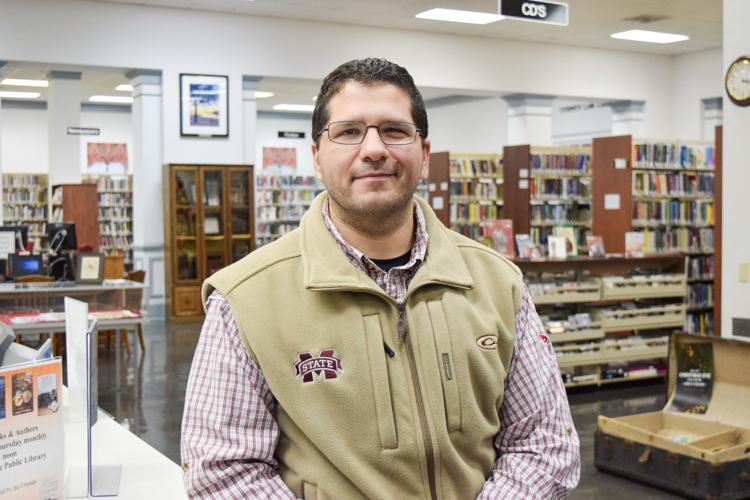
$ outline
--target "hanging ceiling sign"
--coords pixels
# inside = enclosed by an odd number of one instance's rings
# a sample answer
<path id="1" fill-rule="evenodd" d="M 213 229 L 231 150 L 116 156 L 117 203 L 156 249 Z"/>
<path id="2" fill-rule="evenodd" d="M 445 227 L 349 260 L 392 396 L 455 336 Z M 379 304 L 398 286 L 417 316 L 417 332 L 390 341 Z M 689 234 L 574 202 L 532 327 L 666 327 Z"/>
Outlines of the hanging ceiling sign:
<path id="1" fill-rule="evenodd" d="M 71 126 L 67 126 L 67 135 L 77 135 L 96 136 L 100 135 L 100 130 L 101 129 L 97 128 L 77 127 Z"/>
<path id="2" fill-rule="evenodd" d="M 558 2 L 535 0 L 501 0 L 501 15 L 519 20 L 568 26 L 568 5 L 564 3 Z"/>
<path id="3" fill-rule="evenodd" d="M 281 138 L 300 139 L 304 139 L 305 137 L 305 132 L 293 131 L 278 131 L 278 137 Z"/>

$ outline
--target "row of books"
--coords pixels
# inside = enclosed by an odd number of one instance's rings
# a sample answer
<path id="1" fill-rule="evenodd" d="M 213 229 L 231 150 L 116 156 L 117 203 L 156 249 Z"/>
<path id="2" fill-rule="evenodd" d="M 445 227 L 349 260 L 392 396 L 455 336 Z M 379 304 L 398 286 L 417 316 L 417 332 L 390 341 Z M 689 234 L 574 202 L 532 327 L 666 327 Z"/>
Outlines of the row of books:
<path id="1" fill-rule="evenodd" d="M 708 307 L 713 306 L 714 301 L 713 298 L 713 285 L 711 284 L 699 283 L 701 284 L 691 284 L 688 288 L 688 307 Z"/>
<path id="2" fill-rule="evenodd" d="M 314 176 L 280 175 L 260 175 L 255 178 L 256 187 L 260 189 L 263 188 L 281 188 L 304 187 L 308 187 L 312 189 L 321 189 L 318 179 Z"/>
<path id="3" fill-rule="evenodd" d="M 655 200 L 651 201 L 633 201 L 633 218 L 639 225 L 674 224 L 691 224 L 710 225 L 714 224 L 714 209 L 712 201 L 704 200 Z"/>
<path id="4" fill-rule="evenodd" d="M 304 214 L 307 211 L 308 207 L 303 205 L 293 206 L 276 206 L 269 205 L 258 207 L 258 212 L 257 216 L 259 222 L 275 222 L 299 220 Z"/>
<path id="5" fill-rule="evenodd" d="M 130 221 L 120 221 L 116 222 L 114 221 L 100 221 L 99 226 L 100 235 L 120 236 L 132 234 L 131 225 Z"/>
<path id="6" fill-rule="evenodd" d="M 538 196 L 553 196 L 566 197 L 570 196 L 583 197 L 591 197 L 590 183 L 580 178 L 531 178 L 529 183 L 530 195 L 532 198 Z"/>
<path id="7" fill-rule="evenodd" d="M 709 310 L 710 311 L 692 312 L 687 312 L 686 321 L 684 329 L 688 333 L 699 335 L 713 335 L 713 327 L 714 323 L 713 312 Z"/>
<path id="8" fill-rule="evenodd" d="M 714 177 L 713 173 L 709 174 L 701 173 L 671 173 L 649 172 L 639 172 L 635 171 L 633 175 L 633 194 L 640 195 L 650 195 L 654 194 L 663 195 L 703 195 L 712 196 L 714 191 Z"/>
<path id="9" fill-rule="evenodd" d="M 132 206 L 132 193 L 98 193 L 98 201 L 100 206 L 113 207 L 128 207 Z"/>
<path id="10" fill-rule="evenodd" d="M 45 174 L 36 175 L 32 174 L 3 174 L 2 179 L 4 188 L 25 188 L 40 189 L 45 191 L 48 183 L 48 176 Z"/>
<path id="11" fill-rule="evenodd" d="M 475 180 L 461 180 L 463 181 L 452 180 L 450 184 L 450 192 L 451 196 L 471 196 L 492 199 L 502 199 L 502 185 L 498 185 L 493 182 L 482 182 Z"/>
<path id="12" fill-rule="evenodd" d="M 131 249 L 132 245 L 132 236 L 128 235 L 120 235 L 100 234 L 100 246 L 102 250 L 115 249 L 123 250 L 127 252 Z"/>
<path id="13" fill-rule="evenodd" d="M 698 256 L 693 256 L 689 259 L 688 266 L 688 278 L 699 279 L 713 279 L 714 273 L 714 255 L 700 255 Z"/>
<path id="14" fill-rule="evenodd" d="M 126 206 L 107 206 L 105 207 L 100 207 L 98 211 L 98 217 L 100 222 L 104 220 L 119 221 L 131 221 L 131 208 Z"/>
<path id="15" fill-rule="evenodd" d="M 567 221 L 585 222 L 590 223 L 591 219 L 590 214 L 590 210 L 587 208 L 574 207 L 566 204 L 546 204 L 542 205 L 531 205 L 530 215 L 532 223 L 539 223 L 553 221 L 559 224 L 563 224 Z"/>
<path id="16" fill-rule="evenodd" d="M 687 252 L 713 253 L 714 247 L 714 236 L 713 229 L 709 228 L 668 228 L 666 229 L 645 229 L 639 233 L 643 235 L 643 252 L 647 254 L 658 253 Z M 633 233 L 626 233 L 626 242 L 627 240 L 627 235 Z"/>
<path id="17" fill-rule="evenodd" d="M 37 205 L 46 203 L 47 195 L 46 190 L 12 190 L 4 189 L 4 204 L 28 204 Z"/>
<path id="18" fill-rule="evenodd" d="M 5 205 L 3 211 L 3 219 L 6 223 L 12 220 L 22 221 L 39 220 L 46 220 L 47 216 L 47 206 L 41 206 L 36 207 L 28 206 L 13 206 Z"/>
<path id="19" fill-rule="evenodd" d="M 118 192 L 123 191 L 131 191 L 130 178 L 123 176 L 121 177 L 117 176 L 104 175 L 96 177 L 95 182 L 97 186 L 97 191 L 101 193 L 103 192 L 112 191 Z"/>
<path id="20" fill-rule="evenodd" d="M 572 171 L 582 173 L 590 172 L 590 163 L 591 155 L 587 153 L 555 154 L 532 153 L 530 159 L 530 168 L 532 171 L 545 170 L 551 170 Z"/>
<path id="21" fill-rule="evenodd" d="M 634 167 L 653 168 L 675 168 L 708 169 L 714 169 L 714 145 L 693 145 L 670 143 L 643 143 L 633 144 L 632 163 Z"/>
<path id="22" fill-rule="evenodd" d="M 501 214 L 501 207 L 494 204 L 481 204 L 477 202 L 471 202 L 467 203 L 452 203 L 450 207 L 450 220 L 453 222 L 478 223 L 499 218 Z"/>
<path id="23" fill-rule="evenodd" d="M 237 206 L 248 206 L 250 184 L 246 182 L 247 180 L 245 175 L 231 175 L 230 180 L 229 192 L 230 204 Z"/>
<path id="24" fill-rule="evenodd" d="M 256 195 L 257 199 L 257 205 L 291 205 L 302 204 L 307 205 L 311 204 L 317 193 L 316 190 L 259 190 Z"/>
<path id="25" fill-rule="evenodd" d="M 204 183 L 203 202 L 204 206 L 222 206 L 222 180 L 220 174 L 214 174 L 216 175 L 207 174 Z"/>
<path id="26" fill-rule="evenodd" d="M 268 240 L 263 243 L 267 243 L 293 230 L 298 227 L 298 224 L 292 223 L 264 222 L 259 222 L 257 225 L 257 236 L 258 240 Z"/>
<path id="27" fill-rule="evenodd" d="M 498 158 L 494 159 L 482 159 L 452 158 L 450 161 L 450 176 L 469 177 L 493 177 L 502 176 L 502 159 Z"/>

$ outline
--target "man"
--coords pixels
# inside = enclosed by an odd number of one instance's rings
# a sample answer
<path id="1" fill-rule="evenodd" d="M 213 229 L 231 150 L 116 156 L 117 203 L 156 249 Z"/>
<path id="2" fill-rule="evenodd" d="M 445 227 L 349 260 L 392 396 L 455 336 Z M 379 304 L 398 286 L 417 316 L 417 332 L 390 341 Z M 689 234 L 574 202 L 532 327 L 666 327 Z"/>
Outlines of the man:
<path id="1" fill-rule="evenodd" d="M 324 79 L 313 116 L 313 155 L 316 172 L 327 188 L 314 202 L 295 231 L 212 276 L 204 286 L 207 316 L 192 366 L 183 421 L 182 448 L 187 493 L 194 498 L 429 498 L 560 498 L 576 485 L 579 475 L 579 447 L 554 355 L 517 268 L 494 251 L 444 228 L 426 203 L 413 197 L 419 178 L 426 173 L 430 148 L 426 112 L 420 95 L 406 69 L 379 58 L 345 62 Z"/>

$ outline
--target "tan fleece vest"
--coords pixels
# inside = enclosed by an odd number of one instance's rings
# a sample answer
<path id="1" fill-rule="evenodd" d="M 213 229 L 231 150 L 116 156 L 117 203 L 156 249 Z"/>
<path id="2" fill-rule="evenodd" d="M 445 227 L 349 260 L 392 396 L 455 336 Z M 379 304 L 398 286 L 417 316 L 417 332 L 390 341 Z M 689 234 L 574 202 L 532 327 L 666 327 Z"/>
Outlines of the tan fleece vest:
<path id="1" fill-rule="evenodd" d="M 275 416 L 282 432 L 276 451 L 281 478 L 297 496 L 307 499 L 410 498 L 475 498 L 490 475 L 496 457 L 492 441 L 500 429 L 498 410 L 502 402 L 504 381 L 513 351 L 515 314 L 522 298 L 522 280 L 518 268 L 492 250 L 446 229 L 422 200 L 430 240 L 426 259 L 412 281 L 402 310 L 408 329 L 405 343 L 398 342 L 399 307 L 372 280 L 351 265 L 324 225 L 321 209 L 326 193 L 319 195 L 301 222 L 301 228 L 213 275 L 203 286 L 204 301 L 214 288 L 227 297 L 248 351 L 258 363 L 277 401 Z M 395 355 L 386 354 L 385 342 Z"/>

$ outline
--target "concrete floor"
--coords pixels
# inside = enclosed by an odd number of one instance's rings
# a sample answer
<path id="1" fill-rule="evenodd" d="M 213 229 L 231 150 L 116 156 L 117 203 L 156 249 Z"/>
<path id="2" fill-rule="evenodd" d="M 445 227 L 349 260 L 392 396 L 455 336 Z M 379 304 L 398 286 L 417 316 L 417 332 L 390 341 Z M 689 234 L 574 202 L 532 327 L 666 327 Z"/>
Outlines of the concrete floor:
<path id="1" fill-rule="evenodd" d="M 121 389 L 116 389 L 117 367 L 114 349 L 109 352 L 102 346 L 99 350 L 99 405 L 114 416 L 117 421 L 174 461 L 180 463 L 180 426 L 184 402 L 184 394 L 193 354 L 201 324 L 152 321 L 144 328 L 146 347 L 145 355 L 138 356 L 137 364 L 133 357 L 125 357 L 120 366 Z M 571 408 L 582 446 L 582 472 L 579 487 L 569 498 L 574 499 L 640 500 L 681 498 L 650 487 L 598 471 L 593 467 L 593 436 L 597 415 L 617 416 L 656 410 L 664 406 L 665 386 L 661 383 L 636 386 L 610 386 L 605 389 L 570 394 Z M 136 369 L 139 375 L 139 385 L 135 387 Z"/>

